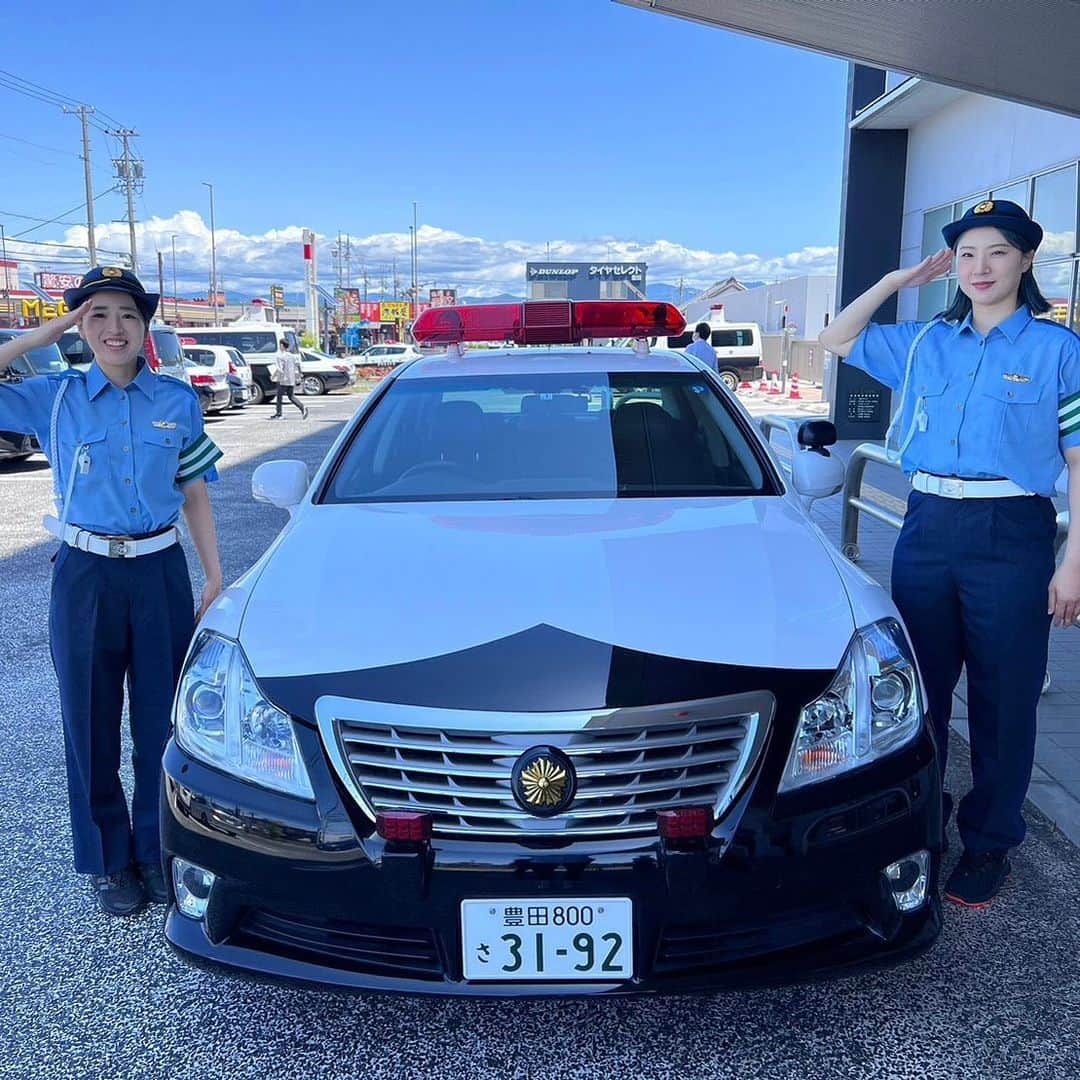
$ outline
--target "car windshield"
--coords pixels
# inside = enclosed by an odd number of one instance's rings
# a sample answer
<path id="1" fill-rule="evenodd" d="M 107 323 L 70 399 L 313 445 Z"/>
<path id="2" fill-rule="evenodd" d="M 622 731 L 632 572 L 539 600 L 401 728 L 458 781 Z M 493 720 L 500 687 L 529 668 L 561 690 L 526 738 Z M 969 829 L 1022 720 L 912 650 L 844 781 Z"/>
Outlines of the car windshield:
<path id="1" fill-rule="evenodd" d="M 773 485 L 740 422 L 705 378 L 695 373 L 589 373 L 402 379 L 392 385 L 342 453 L 322 501 L 331 503 L 449 500 L 735 496 L 774 493 Z"/>
<path id="2" fill-rule="evenodd" d="M 187 347 L 183 350 L 185 358 L 200 366 L 211 368 L 215 367 L 215 357 L 214 353 L 206 349 L 199 349 L 195 347 Z"/>
<path id="3" fill-rule="evenodd" d="M 68 370 L 68 366 L 58 346 L 54 344 L 48 346 L 32 349 L 22 354 L 20 358 L 21 363 L 12 364 L 12 370 L 17 372 L 25 367 L 25 373 L 38 375 L 62 373 Z M 0 344 L 9 341 L 18 335 L 0 333 Z"/>

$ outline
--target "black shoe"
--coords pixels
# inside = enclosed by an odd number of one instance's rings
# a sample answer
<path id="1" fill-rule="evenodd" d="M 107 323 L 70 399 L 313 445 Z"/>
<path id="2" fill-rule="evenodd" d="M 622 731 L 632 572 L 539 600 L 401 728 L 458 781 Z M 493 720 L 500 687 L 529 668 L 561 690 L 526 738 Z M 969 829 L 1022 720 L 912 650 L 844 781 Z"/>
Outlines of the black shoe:
<path id="1" fill-rule="evenodd" d="M 975 854 L 965 851 L 946 882 L 945 895 L 948 900 L 966 907 L 978 908 L 987 907 L 998 893 L 1011 872 L 1011 865 L 1005 851 L 997 851 Z"/>
<path id="2" fill-rule="evenodd" d="M 158 904 L 169 903 L 170 896 L 160 864 L 139 864 L 138 871 L 150 902 Z"/>
<path id="3" fill-rule="evenodd" d="M 302 409 L 302 420 L 307 420 L 309 415 L 308 409 L 304 406 Z"/>
<path id="4" fill-rule="evenodd" d="M 107 875 L 91 875 L 91 881 L 93 890 L 100 906 L 104 912 L 111 915 L 122 916 L 135 914 L 143 908 L 146 902 L 146 893 L 142 881 L 129 866 L 121 871 Z"/>

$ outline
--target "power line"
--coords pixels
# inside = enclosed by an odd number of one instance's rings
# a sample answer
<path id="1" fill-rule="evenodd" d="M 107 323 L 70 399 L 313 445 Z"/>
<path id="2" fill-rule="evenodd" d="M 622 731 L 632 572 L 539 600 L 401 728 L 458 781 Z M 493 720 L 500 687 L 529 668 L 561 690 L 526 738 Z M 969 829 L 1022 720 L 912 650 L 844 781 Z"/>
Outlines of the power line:
<path id="1" fill-rule="evenodd" d="M 44 227 L 49 224 L 60 223 L 60 220 L 68 214 L 85 207 L 85 201 L 63 212 L 52 219 L 43 220 L 38 224 L 26 230 L 21 233 L 13 234 L 10 239 L 17 239 L 39 229 Z M 115 186 L 94 196 L 94 201 L 117 189 Z"/>
<path id="2" fill-rule="evenodd" d="M 0 139 L 4 139 L 8 140 L 49 152 L 78 158 L 78 155 L 68 150 L 48 146 L 8 134 L 0 133 Z"/>

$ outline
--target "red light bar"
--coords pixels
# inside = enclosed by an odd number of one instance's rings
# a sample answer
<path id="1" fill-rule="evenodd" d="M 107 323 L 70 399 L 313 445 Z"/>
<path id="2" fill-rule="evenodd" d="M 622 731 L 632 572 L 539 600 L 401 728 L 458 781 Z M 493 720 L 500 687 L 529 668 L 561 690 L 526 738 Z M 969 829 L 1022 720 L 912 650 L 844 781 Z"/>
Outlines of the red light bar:
<path id="1" fill-rule="evenodd" d="M 430 840 L 432 832 L 432 816 L 428 811 L 387 810 L 376 812 L 376 832 L 387 841 L 420 843 Z"/>
<path id="2" fill-rule="evenodd" d="M 593 338 L 672 336 L 683 333 L 686 320 L 674 305 L 652 301 L 590 301 L 548 300 L 508 304 L 475 305 L 431 308 L 421 314 L 412 327 L 413 338 L 424 344 L 451 344 L 473 341 L 511 341 L 517 345 L 572 344 Z"/>
<path id="3" fill-rule="evenodd" d="M 713 829 L 713 814 L 711 806 L 690 806 L 656 812 L 659 835 L 666 840 L 673 841 L 705 838 Z"/>

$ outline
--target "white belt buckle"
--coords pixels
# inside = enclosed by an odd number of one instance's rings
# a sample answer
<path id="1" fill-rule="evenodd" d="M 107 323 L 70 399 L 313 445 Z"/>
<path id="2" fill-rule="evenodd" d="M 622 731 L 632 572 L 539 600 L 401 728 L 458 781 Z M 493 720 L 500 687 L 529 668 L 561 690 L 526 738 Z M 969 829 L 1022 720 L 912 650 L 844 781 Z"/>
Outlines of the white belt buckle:
<path id="1" fill-rule="evenodd" d="M 944 497 L 955 499 L 962 499 L 964 483 L 961 479 L 953 477 L 939 478 L 939 494 Z"/>
<path id="2" fill-rule="evenodd" d="M 108 556 L 111 558 L 124 558 L 128 556 L 129 552 L 128 547 L 129 541 L 125 539 L 108 538 Z"/>

